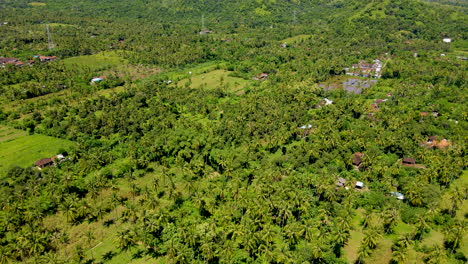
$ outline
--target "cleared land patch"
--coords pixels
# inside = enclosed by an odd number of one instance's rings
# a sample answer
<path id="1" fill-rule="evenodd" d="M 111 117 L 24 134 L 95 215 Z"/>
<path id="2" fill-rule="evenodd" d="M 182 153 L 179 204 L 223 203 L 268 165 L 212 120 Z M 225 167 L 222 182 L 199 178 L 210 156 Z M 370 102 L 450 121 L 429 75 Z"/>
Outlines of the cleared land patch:
<path id="1" fill-rule="evenodd" d="M 212 89 L 221 88 L 231 92 L 237 91 L 243 88 L 251 82 L 241 78 L 230 76 L 228 71 L 220 69 L 198 75 L 182 80 L 177 83 L 180 86 L 193 88 L 197 88 Z"/>
<path id="2" fill-rule="evenodd" d="M 31 6 L 46 6 L 47 4 L 46 3 L 38 2 L 32 2 L 28 4 Z"/>
<path id="3" fill-rule="evenodd" d="M 91 70 L 97 70 L 95 71 L 107 69 L 111 67 L 123 64 L 128 64 L 127 60 L 122 58 L 123 54 L 119 54 L 118 52 L 102 52 L 97 54 L 91 55 L 80 56 L 66 59 L 63 60 L 63 62 L 66 66 L 73 67 L 87 67 L 91 69 Z"/>
<path id="4" fill-rule="evenodd" d="M 308 39 L 312 37 L 312 35 L 300 34 L 302 35 L 299 35 L 284 39 L 279 42 L 283 43 L 295 43 L 303 41 Z"/>
<path id="5" fill-rule="evenodd" d="M 56 155 L 61 148 L 67 149 L 73 145 L 73 142 L 44 135 L 29 135 L 23 131 L 0 125 L 0 174 L 5 173 L 10 167 L 15 165 L 23 167 L 31 166 L 36 161 L 42 158 L 49 157 Z"/>

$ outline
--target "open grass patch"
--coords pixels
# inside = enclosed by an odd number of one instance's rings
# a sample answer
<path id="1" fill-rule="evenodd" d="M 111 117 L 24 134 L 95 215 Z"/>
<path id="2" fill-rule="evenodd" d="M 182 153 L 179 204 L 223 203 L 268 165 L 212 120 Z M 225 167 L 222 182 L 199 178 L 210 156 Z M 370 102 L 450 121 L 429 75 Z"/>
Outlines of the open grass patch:
<path id="1" fill-rule="evenodd" d="M 74 144 L 73 142 L 48 136 L 35 134 L 36 135 L 28 135 L 26 132 L 5 126 L 0 126 L 0 174 L 4 173 L 11 167 L 16 165 L 21 167 L 32 166 L 34 162 L 42 158 L 51 157 L 59 153 L 57 152 L 62 148 L 66 149 L 70 147 Z"/>
<path id="2" fill-rule="evenodd" d="M 122 57 L 124 56 L 118 52 L 102 52 L 97 54 L 91 55 L 80 56 L 71 58 L 64 59 L 63 62 L 66 66 L 71 67 L 86 67 L 96 71 L 100 70 L 104 70 L 112 67 L 128 63 L 128 61 Z"/>
<path id="3" fill-rule="evenodd" d="M 312 35 L 300 34 L 302 35 L 299 35 L 284 39 L 279 42 L 283 43 L 296 43 L 307 40 L 308 39 L 312 37 Z"/>
<path id="4" fill-rule="evenodd" d="M 31 6 L 37 7 L 40 6 L 46 6 L 47 4 L 46 3 L 38 2 L 32 2 L 28 4 Z"/>
<path id="5" fill-rule="evenodd" d="M 191 78 L 184 79 L 178 82 L 178 86 L 194 88 L 211 89 L 221 88 L 227 91 L 234 92 L 239 90 L 243 88 L 251 82 L 241 78 L 230 76 L 228 71 L 219 69 L 213 71 L 190 77 Z"/>

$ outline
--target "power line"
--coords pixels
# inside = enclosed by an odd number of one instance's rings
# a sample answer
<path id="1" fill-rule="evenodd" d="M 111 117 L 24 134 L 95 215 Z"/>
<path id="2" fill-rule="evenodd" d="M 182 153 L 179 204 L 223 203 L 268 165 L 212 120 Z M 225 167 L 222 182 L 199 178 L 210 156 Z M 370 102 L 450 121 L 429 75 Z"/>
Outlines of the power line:
<path id="1" fill-rule="evenodd" d="M 53 42 L 49 28 L 49 26 L 50 25 L 46 24 L 46 28 L 48 39 L 48 49 L 50 50 L 55 48 L 55 44 Z"/>

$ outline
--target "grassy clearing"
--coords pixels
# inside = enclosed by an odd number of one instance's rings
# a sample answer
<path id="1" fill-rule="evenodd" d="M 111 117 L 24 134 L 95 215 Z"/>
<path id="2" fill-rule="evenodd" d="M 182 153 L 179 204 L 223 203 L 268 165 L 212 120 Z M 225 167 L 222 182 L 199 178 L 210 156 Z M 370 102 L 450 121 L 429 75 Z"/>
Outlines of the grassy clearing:
<path id="1" fill-rule="evenodd" d="M 343 250 L 345 258 L 349 263 L 353 263 L 357 259 L 357 255 L 358 249 L 364 236 L 364 235 L 361 229 L 360 224 L 364 217 L 364 210 L 360 208 L 356 210 L 356 214 L 352 220 L 351 223 L 352 229 L 350 233 L 350 237 L 348 241 Z"/>
<path id="2" fill-rule="evenodd" d="M 304 41 L 312 37 L 312 35 L 300 34 L 302 35 L 299 35 L 284 39 L 279 42 L 283 43 L 295 43 Z"/>
<path id="3" fill-rule="evenodd" d="M 76 25 L 69 24 L 57 23 L 49 23 L 51 24 L 47 24 L 51 27 L 75 27 Z"/>
<path id="4" fill-rule="evenodd" d="M 31 6 L 36 6 L 34 7 L 41 6 L 46 6 L 47 4 L 46 3 L 38 2 L 32 2 L 28 4 Z"/>
<path id="5" fill-rule="evenodd" d="M 234 92 L 244 88 L 251 82 L 237 77 L 229 76 L 229 72 L 225 70 L 216 70 L 209 72 L 205 73 L 181 80 L 177 84 L 178 86 L 194 88 L 208 89 L 212 89 L 221 88 L 231 92 Z"/>
<path id="6" fill-rule="evenodd" d="M 58 153 L 59 149 L 63 148 L 67 148 L 73 145 L 73 143 L 69 141 L 48 136 L 42 135 L 28 135 L 26 132 L 5 126 L 0 126 L 0 174 L 5 173 L 10 167 L 15 165 L 23 167 L 30 166 L 37 160 L 47 157 L 50 157 Z"/>
<path id="7" fill-rule="evenodd" d="M 187 79 L 191 76 L 193 76 L 213 71 L 219 69 L 225 68 L 225 63 L 217 61 L 213 62 L 208 62 L 199 64 L 176 71 L 166 72 L 160 76 L 158 75 L 154 75 L 145 79 L 148 81 L 152 81 L 159 80 L 162 76 L 166 81 L 170 80 L 174 83 L 176 83 L 183 79 Z"/>
<path id="8" fill-rule="evenodd" d="M 84 251 L 86 259 L 94 259 L 96 263 L 136 263 L 161 263 L 161 259 L 152 259 L 147 257 L 132 259 L 132 256 L 139 250 L 143 250 L 142 246 L 138 245 L 126 252 L 118 248 L 119 241 L 118 236 L 119 232 L 132 227 L 133 223 L 130 221 L 122 221 L 122 215 L 125 209 L 124 205 L 119 205 L 109 212 L 104 214 L 102 218 L 94 222 L 90 222 L 86 221 L 76 225 L 66 222 L 64 214 L 58 213 L 45 219 L 44 223 L 47 228 L 58 228 L 66 233 L 70 239 L 65 247 L 60 248 L 58 252 L 58 256 L 72 256 L 75 252 L 77 247 L 81 247 Z M 140 195 L 132 196 L 129 179 L 120 178 L 115 181 L 113 190 L 110 188 L 101 190 L 99 194 L 93 201 L 90 197 L 86 198 L 89 203 L 99 201 L 100 204 L 110 204 L 114 192 L 118 197 L 124 197 L 128 199 L 126 203 L 135 204 L 145 196 Z M 142 189 L 152 184 L 154 178 L 159 178 L 161 181 L 161 172 L 151 164 L 155 171 L 150 173 L 146 173 L 143 177 L 133 180 L 130 182 Z M 110 170 L 112 173 L 116 173 L 120 168 L 130 161 L 124 159 L 120 159 L 102 169 Z M 109 260 L 104 260 L 103 257 L 108 252 L 113 252 L 113 257 Z M 172 202 L 167 200 L 161 199 L 161 207 L 168 206 Z M 87 176 L 85 181 L 100 173 L 96 171 Z M 110 220 L 115 222 L 110 225 L 105 227 L 104 223 Z M 89 238 L 88 233 L 92 233 L 92 239 Z"/>
<path id="9" fill-rule="evenodd" d="M 128 63 L 127 59 L 122 59 L 123 55 L 118 52 L 102 52 L 97 54 L 91 55 L 80 56 L 66 59 L 62 60 L 65 65 L 69 67 L 86 67 L 96 71 L 103 70 L 119 65 Z"/>
<path id="10" fill-rule="evenodd" d="M 102 72 L 102 76 L 106 77 L 110 75 L 115 75 L 121 78 L 128 78 L 133 81 L 150 77 L 151 76 L 161 73 L 161 69 L 157 68 L 148 67 L 148 66 L 128 64 L 118 64 L 115 68 Z"/>

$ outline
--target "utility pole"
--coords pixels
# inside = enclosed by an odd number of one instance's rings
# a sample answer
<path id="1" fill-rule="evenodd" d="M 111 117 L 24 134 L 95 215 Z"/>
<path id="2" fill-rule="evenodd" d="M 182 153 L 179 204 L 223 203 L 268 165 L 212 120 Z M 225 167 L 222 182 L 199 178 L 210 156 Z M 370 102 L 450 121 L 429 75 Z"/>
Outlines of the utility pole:
<path id="1" fill-rule="evenodd" d="M 295 9 L 293 12 L 293 24 L 296 24 L 297 20 L 296 11 Z"/>
<path id="2" fill-rule="evenodd" d="M 50 50 L 55 48 L 55 46 L 53 42 L 49 28 L 49 26 L 50 25 L 46 24 L 46 28 L 48 39 L 48 49 Z"/>

